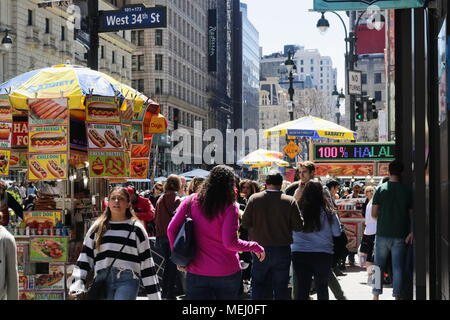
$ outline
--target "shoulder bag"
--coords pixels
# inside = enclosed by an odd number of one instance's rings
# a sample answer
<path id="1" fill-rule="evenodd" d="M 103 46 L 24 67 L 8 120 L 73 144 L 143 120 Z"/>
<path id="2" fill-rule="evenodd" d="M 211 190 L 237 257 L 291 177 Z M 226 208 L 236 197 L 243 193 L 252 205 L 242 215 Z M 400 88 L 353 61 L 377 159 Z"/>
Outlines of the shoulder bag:
<path id="1" fill-rule="evenodd" d="M 176 238 L 172 249 L 170 258 L 173 263 L 179 266 L 185 267 L 192 261 L 195 256 L 196 252 L 196 247 L 194 231 L 193 225 L 193 221 L 191 217 L 191 206 L 192 196 L 185 200 L 188 202 L 185 214 L 185 218 L 184 222 L 179 231 Z"/>
<path id="2" fill-rule="evenodd" d="M 125 244 L 124 244 L 108 268 L 108 272 L 105 278 L 101 280 L 94 280 L 92 284 L 88 289 L 86 295 L 86 300 L 103 300 L 107 298 L 107 280 L 111 271 L 113 265 L 125 246 Z M 131 233 L 135 228 L 135 224 L 136 222 L 134 220 L 132 227 L 132 228 L 129 232 L 127 239 L 128 240 L 131 234 Z"/>

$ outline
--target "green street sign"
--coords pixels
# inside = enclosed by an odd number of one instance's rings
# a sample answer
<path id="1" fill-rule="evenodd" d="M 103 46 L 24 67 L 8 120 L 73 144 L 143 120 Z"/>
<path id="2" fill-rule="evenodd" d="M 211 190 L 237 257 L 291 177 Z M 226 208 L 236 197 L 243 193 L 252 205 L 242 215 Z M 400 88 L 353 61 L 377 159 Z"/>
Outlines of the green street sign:
<path id="1" fill-rule="evenodd" d="M 416 8 L 424 6 L 425 0 L 357 0 L 359 1 L 351 0 L 314 0 L 314 11 L 320 11 L 318 12 L 329 11 L 360 11 L 365 10 L 371 5 L 378 6 L 381 10 L 388 9 L 395 9 Z"/>

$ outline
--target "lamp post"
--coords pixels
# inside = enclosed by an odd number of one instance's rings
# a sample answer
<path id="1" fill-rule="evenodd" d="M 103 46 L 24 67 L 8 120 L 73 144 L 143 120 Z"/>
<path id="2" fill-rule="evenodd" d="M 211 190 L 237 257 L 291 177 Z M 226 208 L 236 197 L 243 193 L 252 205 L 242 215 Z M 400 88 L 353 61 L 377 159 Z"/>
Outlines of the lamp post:
<path id="1" fill-rule="evenodd" d="M 344 27 L 345 37 L 345 80 L 347 89 L 348 91 L 348 71 L 354 69 L 355 63 L 357 60 L 357 56 L 355 53 L 355 49 L 356 37 L 354 32 L 348 33 L 346 25 L 341 16 L 337 13 L 333 11 L 327 11 L 334 14 L 339 18 L 342 23 Z M 355 97 L 352 95 L 350 95 L 350 128 L 352 131 L 356 131 L 355 114 Z M 325 17 L 322 11 L 322 15 L 316 25 L 320 32 L 323 34 L 329 29 L 330 25 L 328 21 Z"/>
<path id="2" fill-rule="evenodd" d="M 2 80 L 1 82 L 5 82 L 7 79 L 7 73 L 6 69 L 7 69 L 6 57 L 6 53 L 10 51 L 12 47 L 13 42 L 11 37 L 8 34 L 10 30 L 9 29 L 5 29 L 1 30 L 0 28 L 0 32 L 3 33 L 4 31 L 5 35 L 1 41 L 0 52 L 2 52 Z"/>
<path id="3" fill-rule="evenodd" d="M 341 115 L 340 110 L 340 106 L 344 103 L 345 99 L 345 93 L 344 95 L 343 90 L 341 87 L 341 92 L 339 93 L 336 86 L 334 86 L 334 89 L 332 93 L 332 96 L 335 97 L 336 101 L 336 113 L 335 113 L 338 126 L 340 123 L 340 119 Z"/>
<path id="4" fill-rule="evenodd" d="M 290 121 L 294 120 L 293 114 L 294 112 L 294 106 L 293 99 L 294 93 L 293 82 L 294 78 L 293 75 L 293 71 L 297 70 L 295 63 L 291 58 L 293 54 L 291 50 L 289 50 L 288 53 L 288 59 L 285 61 L 284 65 L 286 66 L 288 73 L 289 87 L 288 92 L 290 99 L 288 103 L 288 109 L 290 120 Z"/>

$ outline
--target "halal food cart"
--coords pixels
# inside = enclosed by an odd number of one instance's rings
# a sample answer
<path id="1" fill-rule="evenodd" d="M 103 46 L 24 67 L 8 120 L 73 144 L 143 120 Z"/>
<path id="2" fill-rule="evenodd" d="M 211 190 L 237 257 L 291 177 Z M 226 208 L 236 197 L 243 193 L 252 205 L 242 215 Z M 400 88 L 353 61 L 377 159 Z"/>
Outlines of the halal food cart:
<path id="1" fill-rule="evenodd" d="M 19 224 L 16 218 L 6 227 L 16 237 L 20 280 L 20 300 L 61 300 L 65 298 L 68 278 L 81 250 L 85 234 L 92 223 L 101 212 L 101 199 L 108 195 L 108 179 L 146 179 L 151 146 L 151 134 L 165 132 L 167 125 L 165 118 L 161 115 L 159 105 L 128 87 L 101 73 L 85 68 L 73 66 L 55 66 L 46 70 L 41 78 L 37 77 L 38 71 L 33 71 L 0 85 L 0 122 L 8 129 L 8 133 L 0 131 L 0 158 L 5 164 L 0 170 L 0 175 L 8 176 L 12 169 L 24 174 L 27 181 L 36 183 L 40 192 L 34 211 L 24 212 L 24 220 Z M 102 93 L 93 89 L 86 90 L 86 85 L 74 80 L 54 81 L 56 76 L 73 72 L 83 73 L 85 82 L 88 74 L 94 73 L 96 85 L 110 83 L 109 89 Z"/>
<path id="2" fill-rule="evenodd" d="M 365 180 L 366 185 L 374 185 L 384 177 L 388 175 L 388 163 L 395 159 L 394 148 L 394 143 L 318 143 L 311 146 L 310 151 L 310 159 L 315 162 L 316 168 L 315 175 L 324 179 L 331 178 L 352 182 L 358 180 Z M 360 245 L 364 230 L 364 216 L 362 210 L 363 205 L 366 199 L 364 196 L 360 198 L 344 199 L 335 200 L 338 207 L 338 213 L 341 221 L 344 226 L 348 241 L 347 249 L 351 252 L 357 252 Z"/>

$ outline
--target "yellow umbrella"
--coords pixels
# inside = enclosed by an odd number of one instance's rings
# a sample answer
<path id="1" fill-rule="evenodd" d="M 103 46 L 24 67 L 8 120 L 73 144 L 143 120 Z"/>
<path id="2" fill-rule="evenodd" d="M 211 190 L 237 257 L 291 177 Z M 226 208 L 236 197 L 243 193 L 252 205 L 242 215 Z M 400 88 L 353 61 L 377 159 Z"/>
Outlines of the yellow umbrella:
<path id="1" fill-rule="evenodd" d="M 276 136 L 308 137 L 315 139 L 322 139 L 326 138 L 340 140 L 356 140 L 357 133 L 335 123 L 317 117 L 307 116 L 278 125 L 264 131 L 264 137 L 268 138 Z"/>
<path id="2" fill-rule="evenodd" d="M 253 168 L 264 167 L 273 165 L 282 166 L 288 166 L 290 163 L 270 155 L 272 154 L 278 157 L 284 156 L 281 152 L 259 149 L 250 153 L 241 159 L 237 161 L 237 165 L 244 166 L 249 166 Z"/>

